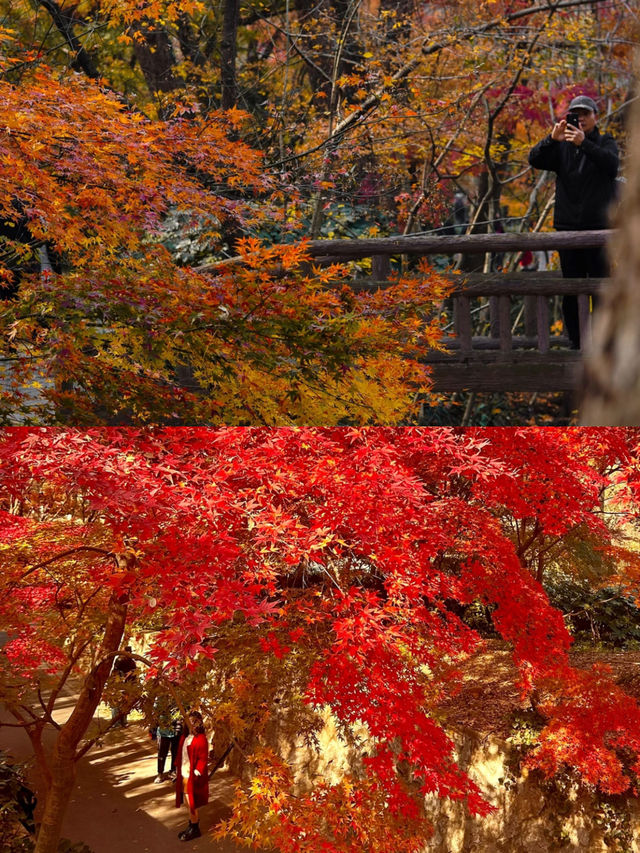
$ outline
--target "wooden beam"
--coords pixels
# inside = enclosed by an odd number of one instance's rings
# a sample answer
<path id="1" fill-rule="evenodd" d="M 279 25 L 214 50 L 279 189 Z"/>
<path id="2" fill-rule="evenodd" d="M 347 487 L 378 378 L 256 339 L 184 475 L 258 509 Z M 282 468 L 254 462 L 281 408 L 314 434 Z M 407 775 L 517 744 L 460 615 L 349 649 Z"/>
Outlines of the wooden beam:
<path id="1" fill-rule="evenodd" d="M 534 251 L 567 248 L 593 248 L 605 246 L 612 231 L 606 230 L 590 231 L 515 233 L 492 234 L 407 236 L 379 238 L 332 240 L 313 240 L 306 244 L 311 257 L 352 259 L 382 255 L 415 254 L 419 255 L 438 254 L 501 252 L 528 250 Z"/>
<path id="2" fill-rule="evenodd" d="M 577 279 L 564 279 L 560 276 L 542 279 L 516 279 L 512 276 L 506 274 L 502 281 L 494 279 L 484 282 L 471 282 L 461 277 L 452 277 L 455 292 L 461 292 L 471 297 L 513 295 L 511 296 L 545 296 L 591 294 L 598 293 L 607 281 L 593 278 Z"/>
<path id="3" fill-rule="evenodd" d="M 504 274 L 488 277 L 481 274 L 441 274 L 452 282 L 453 288 L 452 295 L 462 294 L 471 297 L 511 295 L 516 296 L 541 296 L 596 294 L 605 286 L 608 280 L 592 278 L 578 279 L 565 279 L 557 273 L 552 275 L 539 276 L 520 274 Z M 394 282 L 369 279 L 338 280 L 334 285 L 341 288 L 346 284 L 356 292 L 369 291 L 373 292 L 393 286 Z"/>
<path id="4" fill-rule="evenodd" d="M 459 253 L 468 254 L 494 252 L 553 250 L 565 248 L 598 248 L 607 245 L 613 230 L 594 230 L 590 231 L 516 233 L 457 235 L 416 235 L 379 238 L 332 240 L 314 240 L 306 242 L 306 249 L 317 264 L 327 264 L 370 257 L 377 255 L 421 255 L 438 254 L 451 255 Z M 244 264 L 247 260 L 242 256 L 234 257 L 195 267 L 198 272 L 205 273 L 228 269 Z M 283 271 L 278 263 L 273 262 L 273 275 Z"/>
<path id="5" fill-rule="evenodd" d="M 490 362 L 475 360 L 464 363 L 439 363 L 430 365 L 435 390 L 440 392 L 469 391 L 496 393 L 510 391 L 537 392 L 571 391 L 577 389 L 581 368 L 579 354 L 571 352 L 557 354 L 554 358 L 547 358 L 537 353 L 538 359 L 510 361 L 496 361 Z M 579 357 L 573 358 L 566 357 L 573 355 Z"/>
<path id="6" fill-rule="evenodd" d="M 445 337 L 442 341 L 443 346 L 447 348 L 448 352 L 437 350 L 429 350 L 425 355 L 424 360 L 430 363 L 444 361 L 459 361 L 463 358 L 460 354 L 461 346 L 460 338 L 455 337 Z M 496 351 L 500 349 L 500 337 L 493 338 L 488 336 L 473 336 L 471 340 L 471 346 L 473 354 L 483 350 L 491 350 Z M 524 349 L 537 350 L 538 340 L 537 336 L 516 335 L 512 337 L 512 350 Z M 565 335 L 555 335 L 551 338 L 547 328 L 547 339 L 551 346 L 559 347 L 565 350 L 569 348 L 569 338 Z"/>

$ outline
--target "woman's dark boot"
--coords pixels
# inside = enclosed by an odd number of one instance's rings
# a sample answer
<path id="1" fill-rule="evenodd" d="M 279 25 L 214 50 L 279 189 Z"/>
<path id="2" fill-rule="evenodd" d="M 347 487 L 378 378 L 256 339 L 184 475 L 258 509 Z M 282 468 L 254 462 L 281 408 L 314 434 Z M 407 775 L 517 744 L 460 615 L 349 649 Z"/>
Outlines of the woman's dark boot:
<path id="1" fill-rule="evenodd" d="M 191 829 L 193 825 L 190 820 L 188 826 L 188 827 L 178 833 L 178 837 L 180 840 L 184 840 L 187 835 L 191 830 Z"/>
<path id="2" fill-rule="evenodd" d="M 189 827 L 184 835 L 180 840 L 187 841 L 201 837 L 201 832 L 199 827 L 199 823 L 190 823 Z"/>

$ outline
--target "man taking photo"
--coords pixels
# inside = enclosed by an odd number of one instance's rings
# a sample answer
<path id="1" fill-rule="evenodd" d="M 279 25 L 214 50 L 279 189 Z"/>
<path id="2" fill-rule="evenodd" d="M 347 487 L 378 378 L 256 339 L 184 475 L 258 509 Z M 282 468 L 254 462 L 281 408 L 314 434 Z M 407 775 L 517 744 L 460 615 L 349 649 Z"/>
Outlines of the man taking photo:
<path id="1" fill-rule="evenodd" d="M 557 231 L 596 230 L 609 228 L 609 208 L 615 196 L 619 159 L 616 142 L 610 134 L 601 134 L 597 126 L 597 105 L 592 98 L 581 94 L 570 102 L 567 117 L 554 124 L 552 131 L 530 151 L 529 162 L 532 167 L 556 172 L 556 191 L 554 217 L 554 226 Z M 564 278 L 606 278 L 609 272 L 605 248 L 585 249 L 566 249 L 559 252 L 562 272 Z M 573 349 L 580 349 L 580 338 L 577 296 L 563 296 L 563 320 Z"/>

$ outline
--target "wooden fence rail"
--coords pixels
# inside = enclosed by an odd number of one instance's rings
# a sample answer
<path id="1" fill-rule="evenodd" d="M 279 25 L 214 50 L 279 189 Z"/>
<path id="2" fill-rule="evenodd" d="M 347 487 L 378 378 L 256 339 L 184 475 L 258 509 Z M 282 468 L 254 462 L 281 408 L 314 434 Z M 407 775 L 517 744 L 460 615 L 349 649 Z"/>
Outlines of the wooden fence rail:
<path id="1" fill-rule="evenodd" d="M 504 274 L 502 281 L 471 281 L 472 276 L 463 277 L 460 283 L 456 283 L 452 294 L 455 337 L 444 337 L 447 353 L 425 352 L 425 361 L 431 365 L 436 388 L 443 390 L 509 391 L 561 391 L 574 389 L 577 384 L 582 353 L 570 349 L 565 334 L 552 334 L 550 300 L 558 296 L 573 295 L 577 297 L 581 342 L 587 345 L 590 337 L 590 301 L 606 283 L 599 279 L 567 280 L 555 273 L 533 275 L 529 273 Z M 488 315 L 486 335 L 472 335 L 472 313 L 485 311 Z M 518 323 L 514 322 L 514 303 L 519 303 Z M 519 326 L 520 334 L 513 331 Z"/>
<path id="2" fill-rule="evenodd" d="M 608 243 L 611 232 L 607 230 L 586 231 L 483 234 L 459 235 L 415 235 L 381 238 L 329 240 L 313 240 L 306 245 L 313 258 L 326 258 L 346 260 L 378 256 L 387 257 L 394 255 L 409 254 L 415 255 L 500 252 L 530 251 L 602 247 Z"/>
<path id="3" fill-rule="evenodd" d="M 550 299 L 569 295 L 577 296 L 581 343 L 589 344 L 592 299 L 607 282 L 599 279 L 563 279 L 560 272 L 507 272 L 503 273 L 465 273 L 451 275 L 454 335 L 445 336 L 444 343 L 448 352 L 427 351 L 423 360 L 431 366 L 436 391 L 566 391 L 576 389 L 582 354 L 570 349 L 566 335 L 551 334 Z M 602 247 L 607 244 L 611 231 L 584 231 L 525 234 L 489 234 L 485 235 L 404 237 L 361 240 L 311 241 L 309 249 L 316 262 L 323 263 L 372 258 L 372 278 L 354 280 L 349 283 L 356 291 L 389 287 L 390 259 L 393 255 L 407 255 L 497 253 Z M 473 335 L 473 316 L 481 312 L 486 314 L 486 334 Z M 514 323 L 514 306 L 518 306 L 518 322 Z M 515 335 L 514 326 L 522 326 L 522 333 Z"/>

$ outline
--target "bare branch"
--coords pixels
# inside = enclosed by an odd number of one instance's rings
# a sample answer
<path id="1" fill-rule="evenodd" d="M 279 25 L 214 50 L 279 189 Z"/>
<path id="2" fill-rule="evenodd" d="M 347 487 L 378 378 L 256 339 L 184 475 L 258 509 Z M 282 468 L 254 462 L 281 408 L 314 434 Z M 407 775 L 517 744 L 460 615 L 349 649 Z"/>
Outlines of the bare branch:
<path id="1" fill-rule="evenodd" d="M 72 11 L 66 11 L 54 0 L 39 0 L 39 4 L 48 11 L 55 25 L 75 54 L 74 65 L 82 69 L 87 76 L 93 79 L 98 79 L 100 75 L 90 55 L 78 39 L 74 30 L 75 23 Z"/>
<path id="2" fill-rule="evenodd" d="M 22 580 L 34 572 L 44 568 L 59 560 L 80 552 L 91 552 L 100 554 L 106 557 L 114 558 L 116 556 L 110 551 L 92 546 L 78 546 L 78 547 L 62 552 L 47 560 L 32 567 L 19 578 Z"/>

